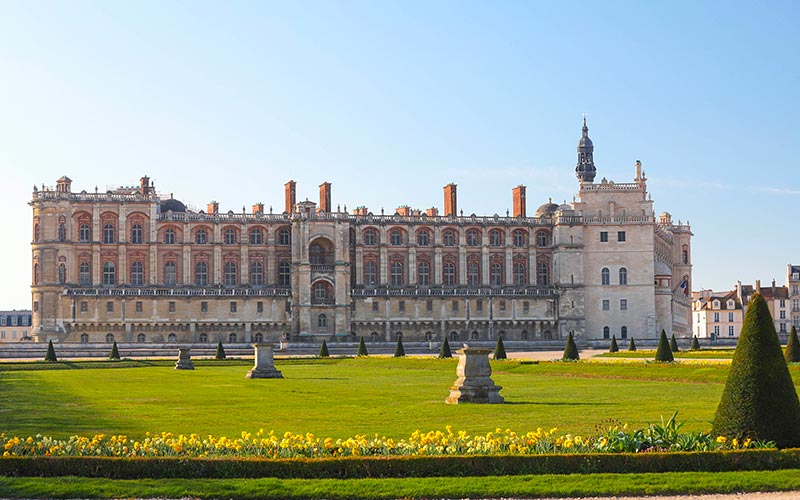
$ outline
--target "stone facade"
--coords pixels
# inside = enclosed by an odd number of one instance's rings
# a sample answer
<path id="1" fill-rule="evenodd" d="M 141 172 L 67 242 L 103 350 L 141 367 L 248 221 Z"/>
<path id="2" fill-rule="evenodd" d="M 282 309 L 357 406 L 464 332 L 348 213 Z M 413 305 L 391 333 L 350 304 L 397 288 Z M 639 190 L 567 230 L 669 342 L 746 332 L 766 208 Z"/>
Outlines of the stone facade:
<path id="1" fill-rule="evenodd" d="M 54 188 L 34 189 L 32 260 L 33 335 L 40 341 L 51 339 L 72 342 L 271 342 L 283 340 L 357 339 L 360 335 L 370 340 L 492 340 L 500 336 L 512 340 L 562 339 L 572 332 L 578 340 L 611 337 L 657 338 L 661 328 L 678 336 L 691 336 L 690 313 L 691 261 L 689 224 L 674 223 L 668 213 L 656 218 L 639 161 L 633 183 L 594 180 L 593 148 L 585 125 L 579 148 L 579 189 L 573 204 L 545 203 L 531 217 L 526 214 L 524 185 L 513 188 L 514 214 L 481 216 L 458 213 L 456 184 L 445 185 L 445 213 L 401 207 L 393 214 L 374 214 L 360 206 L 351 212 L 331 205 L 331 184 L 320 185 L 320 205 L 310 201 L 296 202 L 296 182 L 286 183 L 286 212 L 265 212 L 263 204 L 254 204 L 251 213 L 220 212 L 218 202 L 209 203 L 206 211 L 192 210 L 176 199 L 159 196 L 147 176 L 137 186 L 100 193 L 72 192 L 71 180 L 63 176 Z"/>
<path id="2" fill-rule="evenodd" d="M 30 335 L 32 320 L 32 314 L 30 310 L 13 310 L 11 311 L 0 311 L 0 343 L 18 342 L 31 339 Z"/>

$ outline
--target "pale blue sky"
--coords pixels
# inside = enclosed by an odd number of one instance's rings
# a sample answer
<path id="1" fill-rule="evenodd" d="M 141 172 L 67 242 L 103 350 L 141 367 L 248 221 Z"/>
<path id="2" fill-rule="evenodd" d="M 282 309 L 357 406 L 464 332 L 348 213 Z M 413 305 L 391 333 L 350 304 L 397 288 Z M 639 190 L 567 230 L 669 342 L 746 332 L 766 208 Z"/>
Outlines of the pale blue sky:
<path id="1" fill-rule="evenodd" d="M 459 206 L 465 213 L 502 214 L 511 207 L 511 188 L 527 184 L 529 212 L 548 199 L 570 200 L 577 190 L 574 168 L 582 113 L 588 113 L 598 175 L 621 183 L 632 180 L 634 160 L 642 160 L 656 208 L 693 225 L 694 287 L 728 289 L 738 279 L 784 282 L 786 263 L 800 263 L 800 247 L 795 218 L 800 200 L 797 153 L 799 14 L 798 2 L 375 2 L 175 2 L 0 1 L 0 167 L 3 179 L 0 309 L 30 307 L 30 195 L 33 184 L 53 185 L 58 176 L 69 175 L 76 191 L 136 184 L 145 173 L 155 180 L 157 190 L 199 208 L 215 198 L 226 212 L 261 201 L 281 210 L 284 183 L 292 177 L 298 182 L 298 197 L 317 200 L 319 183 L 333 183 L 333 205 L 365 205 L 375 212 L 407 204 L 415 208 L 442 207 L 442 186 L 452 181 L 459 185 Z"/>

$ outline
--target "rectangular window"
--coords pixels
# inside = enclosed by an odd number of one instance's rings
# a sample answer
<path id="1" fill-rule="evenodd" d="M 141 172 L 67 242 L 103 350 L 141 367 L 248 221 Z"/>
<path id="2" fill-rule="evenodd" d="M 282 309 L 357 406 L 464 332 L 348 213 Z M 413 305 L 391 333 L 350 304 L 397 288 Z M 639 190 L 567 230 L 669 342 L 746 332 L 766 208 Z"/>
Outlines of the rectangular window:
<path id="1" fill-rule="evenodd" d="M 785 310 L 780 310 L 779 313 L 779 317 L 780 319 L 784 319 L 786 318 L 786 314 Z"/>
<path id="2" fill-rule="evenodd" d="M 426 309 L 428 312 L 432 312 L 433 308 L 433 300 L 427 300 L 426 303 Z"/>
<path id="3" fill-rule="evenodd" d="M 717 324 L 717 326 L 714 326 L 714 332 L 713 332 L 715 337 L 718 337 L 720 333 L 720 328 Z"/>
<path id="4" fill-rule="evenodd" d="M 478 312 L 482 312 L 483 310 L 483 301 L 479 299 L 479 300 L 476 301 L 476 309 Z"/>
<path id="5" fill-rule="evenodd" d="M 530 309 L 530 305 L 529 301 L 523 301 L 523 311 L 527 313 Z"/>
<path id="6" fill-rule="evenodd" d="M 398 303 L 398 307 L 400 312 L 404 312 L 405 310 L 405 302 L 404 300 L 400 300 Z"/>
<path id="7" fill-rule="evenodd" d="M 620 310 L 627 310 L 628 306 L 627 301 L 627 299 L 620 299 Z"/>
<path id="8" fill-rule="evenodd" d="M 785 306 L 785 300 L 781 299 L 779 302 L 779 307 L 784 308 Z"/>
<path id="9" fill-rule="evenodd" d="M 204 301 L 203 300 L 200 304 L 201 313 L 202 312 L 204 313 L 208 311 L 208 302 Z"/>
<path id="10" fill-rule="evenodd" d="M 135 312 L 142 312 L 143 310 L 143 302 L 141 301 L 137 301 L 135 304 Z"/>
<path id="11" fill-rule="evenodd" d="M 459 309 L 459 304 L 457 300 L 453 300 L 452 303 L 452 310 L 453 312 L 457 312 Z"/>
<path id="12" fill-rule="evenodd" d="M 728 322 L 734 322 L 734 314 L 733 312 L 729 312 L 728 315 Z"/>
<path id="13" fill-rule="evenodd" d="M 86 301 L 81 301 L 80 304 L 80 311 L 81 313 L 85 313 L 88 312 L 88 302 Z"/>
<path id="14" fill-rule="evenodd" d="M 499 303 L 499 307 L 500 311 L 505 311 L 506 309 L 506 304 L 504 300 L 501 300 Z"/>
<path id="15" fill-rule="evenodd" d="M 170 301 L 168 305 L 168 310 L 171 314 L 172 313 L 176 312 L 176 302 L 174 301 Z"/>
<path id="16" fill-rule="evenodd" d="M 600 242 L 608 242 L 608 232 L 606 231 L 601 231 L 600 234 Z"/>
<path id="17" fill-rule="evenodd" d="M 106 308 L 107 312 L 113 312 L 114 310 L 114 304 L 112 301 L 108 301 L 106 305 Z"/>
<path id="18" fill-rule="evenodd" d="M 714 315 L 714 322 L 716 323 L 720 321 L 720 314 L 719 312 L 715 312 Z"/>
<path id="19" fill-rule="evenodd" d="M 786 327 L 786 323 L 780 323 L 779 325 L 779 329 L 780 333 L 785 333 L 787 332 Z"/>
<path id="20" fill-rule="evenodd" d="M 617 234 L 617 238 L 618 242 L 625 242 L 626 240 L 626 232 L 624 231 L 618 231 Z"/>
<path id="21" fill-rule="evenodd" d="M 728 335 L 729 337 L 733 337 L 735 332 L 735 329 L 733 325 L 730 325 L 728 328 Z"/>
<path id="22" fill-rule="evenodd" d="M 800 294 L 800 285 L 792 285 L 792 295 L 796 295 Z"/>
<path id="23" fill-rule="evenodd" d="M 33 304 L 33 310 L 34 312 L 38 312 L 39 308 L 39 303 L 38 301 L 34 301 Z"/>
<path id="24" fill-rule="evenodd" d="M 372 311 L 376 312 L 379 311 L 379 304 L 377 300 L 374 300 L 372 303 Z"/>
<path id="25" fill-rule="evenodd" d="M 230 312 L 232 313 L 236 313 L 237 311 L 237 304 L 235 301 L 231 301 L 233 302 L 230 302 Z"/>
<path id="26" fill-rule="evenodd" d="M 602 310 L 606 311 L 610 310 L 610 301 L 607 299 L 603 299 L 602 302 Z"/>
<path id="27" fill-rule="evenodd" d="M 262 301 L 258 301 L 257 304 L 257 313 L 263 313 L 264 306 Z"/>

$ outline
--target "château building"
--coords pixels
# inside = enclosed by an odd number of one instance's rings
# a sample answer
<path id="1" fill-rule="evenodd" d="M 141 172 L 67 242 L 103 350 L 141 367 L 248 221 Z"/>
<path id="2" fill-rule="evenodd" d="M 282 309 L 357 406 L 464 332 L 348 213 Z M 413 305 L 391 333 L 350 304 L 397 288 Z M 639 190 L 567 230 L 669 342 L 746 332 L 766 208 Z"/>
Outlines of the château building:
<path id="1" fill-rule="evenodd" d="M 691 336 L 691 226 L 673 222 L 670 214 L 655 215 L 640 161 L 636 162 L 633 182 L 595 181 L 594 149 L 585 120 L 578 146 L 578 193 L 571 204 L 548 203 L 528 215 L 524 185 L 513 188 L 513 214 L 482 216 L 459 212 L 456 184 L 444 186 L 444 210 L 401 207 L 392 214 L 374 214 L 364 206 L 348 212 L 332 205 L 331 183 L 319 186 L 319 203 L 296 200 L 296 182 L 286 183 L 284 210 L 277 214 L 256 203 L 250 213 L 223 212 L 214 201 L 203 211 L 192 210 L 176 198 L 160 196 L 148 176 L 142 177 L 139 186 L 102 192 L 73 191 L 71 179 L 62 176 L 53 188 L 33 189 L 32 291 L 33 335 L 38 341 L 95 342 L 235 342 L 338 339 L 409 340 L 536 340 L 565 338 L 571 332 L 579 339 L 657 338 L 661 330 L 681 336 Z"/>

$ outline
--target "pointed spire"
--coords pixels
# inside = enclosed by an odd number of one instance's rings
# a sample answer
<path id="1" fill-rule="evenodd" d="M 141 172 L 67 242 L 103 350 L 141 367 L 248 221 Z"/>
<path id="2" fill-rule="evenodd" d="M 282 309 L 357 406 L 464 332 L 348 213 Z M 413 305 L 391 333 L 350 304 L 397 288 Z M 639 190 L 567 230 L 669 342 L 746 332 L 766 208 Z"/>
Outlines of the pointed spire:
<path id="1" fill-rule="evenodd" d="M 583 117 L 582 136 L 577 147 L 578 156 L 578 160 L 576 168 L 576 175 L 581 182 L 593 182 L 596 174 L 596 169 L 593 160 L 593 144 L 588 135 L 588 129 L 586 115 L 585 113 Z"/>

